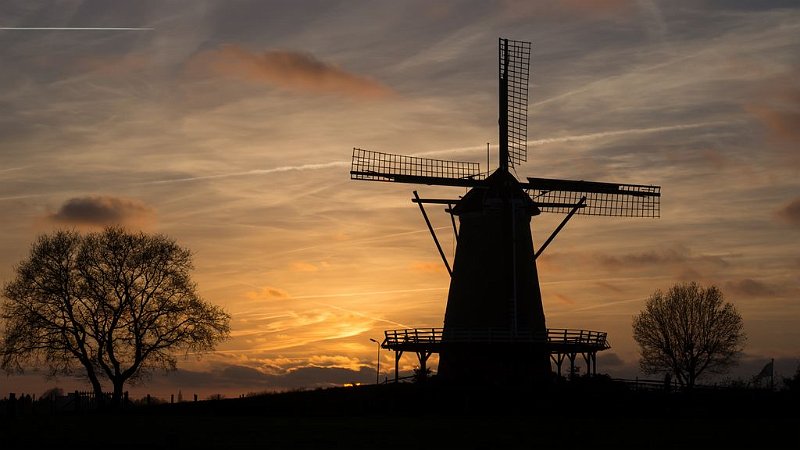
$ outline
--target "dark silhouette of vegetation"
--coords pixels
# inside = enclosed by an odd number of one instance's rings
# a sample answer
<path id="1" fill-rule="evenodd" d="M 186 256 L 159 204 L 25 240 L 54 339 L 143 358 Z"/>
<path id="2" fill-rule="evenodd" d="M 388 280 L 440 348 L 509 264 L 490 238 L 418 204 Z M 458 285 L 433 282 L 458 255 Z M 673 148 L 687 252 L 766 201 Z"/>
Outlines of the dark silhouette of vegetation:
<path id="1" fill-rule="evenodd" d="M 746 339 L 743 329 L 743 319 L 732 304 L 724 302 L 722 293 L 715 285 L 704 289 L 695 282 L 676 284 L 666 294 L 659 290 L 650 296 L 643 311 L 633 318 L 633 336 L 640 347 L 640 367 L 643 372 L 650 374 L 665 372 L 673 374 L 681 386 L 691 389 L 699 377 L 707 373 L 724 373 L 737 362 Z"/>
<path id="2" fill-rule="evenodd" d="M 101 380 L 106 379 L 113 385 L 112 404 L 120 404 L 125 382 L 140 380 L 156 369 L 175 370 L 177 365 L 176 351 L 197 352 L 209 351 L 229 335 L 230 316 L 220 308 L 205 302 L 197 294 L 189 273 L 192 268 L 191 253 L 166 236 L 127 232 L 120 227 L 108 227 L 102 231 L 82 235 L 74 231 L 59 231 L 39 237 L 31 247 L 30 255 L 16 267 L 15 278 L 4 287 L 5 300 L 0 308 L 0 316 L 6 322 L 0 338 L 0 367 L 8 372 L 21 371 L 26 364 L 46 366 L 50 375 L 76 374 L 85 376 L 91 384 L 96 398 L 103 402 Z"/>
<path id="3" fill-rule="evenodd" d="M 424 373 L 419 366 L 415 366 L 413 370 L 413 381 L 416 383 L 420 383 L 424 382 L 432 376 L 432 368 L 426 367 Z"/>
<path id="4" fill-rule="evenodd" d="M 783 383 L 784 389 L 795 392 L 800 392 L 800 364 L 796 370 L 794 374 L 791 378 L 783 377 Z"/>

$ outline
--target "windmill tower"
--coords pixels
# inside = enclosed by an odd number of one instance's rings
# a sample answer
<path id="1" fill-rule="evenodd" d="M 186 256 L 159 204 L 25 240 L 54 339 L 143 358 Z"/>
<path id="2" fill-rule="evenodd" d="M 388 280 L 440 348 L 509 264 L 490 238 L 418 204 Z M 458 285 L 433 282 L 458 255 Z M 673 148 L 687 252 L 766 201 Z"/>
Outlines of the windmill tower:
<path id="1" fill-rule="evenodd" d="M 500 38 L 499 43 L 499 166 L 490 176 L 484 176 L 478 163 L 450 161 L 397 155 L 359 149 L 353 149 L 351 179 L 460 187 L 470 188 L 460 199 L 422 199 L 415 190 L 413 202 L 418 204 L 451 278 L 443 329 L 388 330 L 382 347 L 395 350 L 396 363 L 404 351 L 415 351 L 424 373 L 425 362 L 431 353 L 440 353 L 439 377 L 452 382 L 471 382 L 521 384 L 548 378 L 551 374 L 550 359 L 556 362 L 559 372 L 565 356 L 569 357 L 573 371 L 575 354 L 583 354 L 589 367 L 595 358 L 596 352 L 608 348 L 604 333 L 575 330 L 547 330 L 535 260 L 574 214 L 635 217 L 659 217 L 660 188 L 656 186 L 538 178 L 521 182 L 509 171 L 527 160 L 527 119 L 530 43 Z M 455 258 L 451 269 L 422 204 L 447 204 L 457 238 Z M 543 212 L 568 214 L 541 247 L 535 252 L 531 231 L 531 218 Z"/>

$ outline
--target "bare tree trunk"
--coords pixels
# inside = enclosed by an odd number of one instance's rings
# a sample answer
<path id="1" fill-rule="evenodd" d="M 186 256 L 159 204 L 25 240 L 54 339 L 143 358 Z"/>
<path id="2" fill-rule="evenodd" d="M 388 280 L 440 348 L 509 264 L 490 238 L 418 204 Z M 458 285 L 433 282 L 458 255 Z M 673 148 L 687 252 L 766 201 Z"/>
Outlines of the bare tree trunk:
<path id="1" fill-rule="evenodd" d="M 104 409 L 106 405 L 102 387 L 97 377 L 92 371 L 88 372 L 88 377 L 92 386 L 94 394 L 95 402 L 99 410 L 100 409 Z"/>
<path id="2" fill-rule="evenodd" d="M 119 408 L 122 404 L 123 393 L 124 379 L 120 378 L 116 378 L 112 380 L 113 385 L 112 404 L 114 408 Z"/>

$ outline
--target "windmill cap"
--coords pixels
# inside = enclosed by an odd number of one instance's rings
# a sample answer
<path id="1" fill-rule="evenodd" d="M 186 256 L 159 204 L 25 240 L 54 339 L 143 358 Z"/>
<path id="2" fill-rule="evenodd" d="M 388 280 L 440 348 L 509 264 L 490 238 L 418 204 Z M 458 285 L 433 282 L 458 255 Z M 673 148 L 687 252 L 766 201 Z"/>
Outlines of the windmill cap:
<path id="1" fill-rule="evenodd" d="M 525 213 L 531 216 L 539 215 L 541 211 L 522 188 L 518 180 L 509 171 L 497 170 L 491 175 L 479 186 L 472 188 L 458 203 L 453 209 L 453 215 L 459 215 L 503 208 L 510 200 L 516 210 L 523 209 Z"/>

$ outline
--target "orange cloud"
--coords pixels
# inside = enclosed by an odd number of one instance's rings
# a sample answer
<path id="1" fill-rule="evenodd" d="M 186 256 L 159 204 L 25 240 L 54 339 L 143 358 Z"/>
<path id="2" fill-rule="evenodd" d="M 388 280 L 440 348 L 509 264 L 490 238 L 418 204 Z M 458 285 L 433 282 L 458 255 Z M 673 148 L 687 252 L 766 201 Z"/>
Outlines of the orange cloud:
<path id="1" fill-rule="evenodd" d="M 311 263 L 300 261 L 291 263 L 290 267 L 292 271 L 301 272 L 314 272 L 319 271 L 319 267 Z"/>
<path id="2" fill-rule="evenodd" d="M 778 140 L 793 142 L 800 142 L 800 111 L 794 111 L 782 109 L 777 109 L 767 105 L 753 105 L 746 107 L 748 111 L 755 115 L 770 132 L 772 136 Z"/>
<path id="3" fill-rule="evenodd" d="M 800 197 L 798 197 L 781 208 L 775 213 L 778 219 L 796 227 L 800 227 Z"/>
<path id="4" fill-rule="evenodd" d="M 118 225 L 139 227 L 148 225 L 155 220 L 155 213 L 153 209 L 139 200 L 106 196 L 87 196 L 69 199 L 60 207 L 58 211 L 47 216 L 48 220 L 56 223 L 81 226 L 100 227 L 111 225 Z"/>
<path id="5" fill-rule="evenodd" d="M 573 305 L 576 303 L 575 300 L 565 295 L 558 293 L 554 293 L 553 296 L 562 303 L 568 305 Z"/>
<path id="6" fill-rule="evenodd" d="M 419 272 L 434 273 L 439 273 L 447 270 L 442 262 L 438 262 L 440 263 L 427 262 L 413 262 L 410 266 L 411 270 Z"/>
<path id="7" fill-rule="evenodd" d="M 262 288 L 257 291 L 253 291 L 247 292 L 246 296 L 250 299 L 254 300 L 280 299 L 289 297 L 288 291 L 274 287 L 267 286 Z"/>
<path id="8" fill-rule="evenodd" d="M 776 141 L 792 144 L 800 143 L 800 86 L 797 81 L 800 71 L 796 68 L 782 75 L 771 78 L 756 92 L 758 98 L 745 106 L 745 110 L 755 116 L 770 133 L 771 137 Z"/>
<path id="9" fill-rule="evenodd" d="M 190 63 L 190 68 L 210 71 L 216 74 L 265 84 L 287 90 L 299 92 L 329 93 L 369 99 L 384 98 L 393 94 L 392 90 L 375 80 L 348 72 L 337 66 L 319 60 L 310 54 L 288 51 L 272 50 L 257 54 L 235 44 L 230 44 L 196 55 Z"/>

